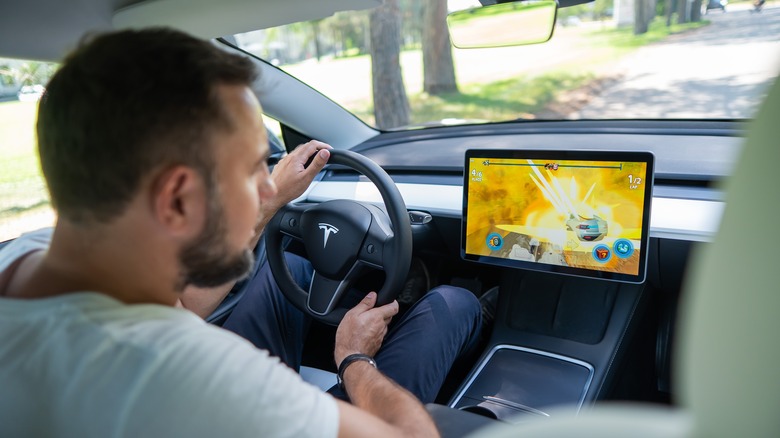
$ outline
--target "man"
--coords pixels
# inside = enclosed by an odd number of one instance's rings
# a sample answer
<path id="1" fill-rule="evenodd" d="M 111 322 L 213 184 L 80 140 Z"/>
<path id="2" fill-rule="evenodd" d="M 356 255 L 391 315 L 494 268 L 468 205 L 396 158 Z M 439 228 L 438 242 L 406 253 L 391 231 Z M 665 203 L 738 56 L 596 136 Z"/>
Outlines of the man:
<path id="1" fill-rule="evenodd" d="M 479 338 L 480 320 L 480 306 L 473 294 L 462 289 L 448 286 L 440 286 L 430 291 L 401 317 L 396 319 L 380 350 L 375 358 L 381 371 L 425 403 L 434 401 L 448 371 L 455 360 L 473 349 Z M 249 340 L 259 348 L 267 350 L 294 370 L 300 371 L 304 343 L 310 319 L 284 297 L 264 260 L 256 260 L 253 272 L 235 288 L 243 289 L 244 296 L 224 323 L 223 327 Z M 317 172 L 303 166 L 307 157 L 328 146 L 320 142 L 312 141 L 297 148 L 275 167 L 272 177 L 276 186 L 287 188 L 288 192 L 278 191 L 272 202 L 265 202 L 260 210 L 280 205 L 299 196 Z M 237 283 L 232 281 L 223 285 L 212 287 L 186 286 L 175 305 L 188 309 L 202 318 L 207 318 Z M 46 250 L 50 244 L 52 229 L 43 229 L 28 234 L 11 244 L 14 257 L 0 255 L 0 273 L 16 260 L 34 251 Z M 286 254 L 288 266 L 293 276 L 302 288 L 308 288 L 313 270 L 309 262 L 293 254 Z M 328 391 L 343 400 L 346 396 L 340 388 L 335 386 Z M 278 207 L 274 207 L 263 218 L 269 218 Z M 259 230 L 250 246 L 254 246 L 260 235 Z M 261 220 L 257 228 L 261 231 L 266 221 Z"/>
<path id="2" fill-rule="evenodd" d="M 0 323 L 0 436 L 337 436 L 437 436 L 436 428 L 418 400 L 376 369 L 371 359 L 379 350 L 398 303 L 375 308 L 375 294 L 370 294 L 344 317 L 337 333 L 334 360 L 341 365 L 343 384 L 352 404 L 339 401 L 301 382 L 294 372 L 238 336 L 206 324 L 189 311 L 173 308 L 187 287 L 213 288 L 246 274 L 253 264 L 251 247 L 260 226 L 280 198 L 266 165 L 268 149 L 257 100 L 248 87 L 255 75 L 250 62 L 180 33 L 161 29 L 146 31 L 129 31 L 100 36 L 71 54 L 51 82 L 40 104 L 38 137 L 42 167 L 59 217 L 48 251 L 23 252 L 25 242 L 22 238 L 0 253 Z M 321 169 L 328 157 L 328 150 L 318 150 L 311 172 Z"/>

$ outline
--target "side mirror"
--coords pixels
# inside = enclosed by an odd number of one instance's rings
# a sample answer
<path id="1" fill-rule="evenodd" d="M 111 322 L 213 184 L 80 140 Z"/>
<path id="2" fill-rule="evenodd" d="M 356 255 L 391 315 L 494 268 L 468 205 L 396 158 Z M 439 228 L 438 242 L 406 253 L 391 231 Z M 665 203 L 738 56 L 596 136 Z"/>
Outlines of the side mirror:
<path id="1" fill-rule="evenodd" d="M 484 48 L 512 46 L 534 44 L 546 42 L 552 37 L 558 6 L 556 0 L 532 0 L 503 3 L 457 11 L 449 14 L 447 20 L 451 41 L 456 48 Z"/>

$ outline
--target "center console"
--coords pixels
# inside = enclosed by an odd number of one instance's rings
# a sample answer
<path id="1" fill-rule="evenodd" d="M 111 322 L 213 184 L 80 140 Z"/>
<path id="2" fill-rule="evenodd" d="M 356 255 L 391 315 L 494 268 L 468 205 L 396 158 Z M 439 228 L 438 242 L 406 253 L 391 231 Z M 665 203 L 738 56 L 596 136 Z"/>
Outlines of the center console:
<path id="1" fill-rule="evenodd" d="M 488 348 L 448 406 L 509 422 L 554 415 L 555 408 L 565 407 L 577 411 L 604 396 L 625 351 L 625 341 L 635 327 L 645 303 L 648 285 L 644 284 L 651 245 L 648 235 L 650 200 L 652 196 L 653 157 L 650 153 L 632 152 L 467 150 L 465 164 L 461 256 L 466 260 L 506 267 L 501 275 L 496 319 Z"/>
<path id="2" fill-rule="evenodd" d="M 638 323 L 649 296 L 648 285 L 611 282 L 508 269 L 501 278 L 496 319 L 487 352 L 480 358 L 463 385 L 449 402 L 449 406 L 509 422 L 519 422 L 532 417 L 549 416 L 554 408 L 568 408 L 577 411 L 597 400 L 604 398 L 623 358 L 628 342 Z"/>

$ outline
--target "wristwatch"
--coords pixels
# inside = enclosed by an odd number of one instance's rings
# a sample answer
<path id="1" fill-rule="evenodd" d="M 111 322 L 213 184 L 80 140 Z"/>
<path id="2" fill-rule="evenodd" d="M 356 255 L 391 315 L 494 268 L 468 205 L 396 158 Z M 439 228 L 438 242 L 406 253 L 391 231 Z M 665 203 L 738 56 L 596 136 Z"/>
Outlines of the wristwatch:
<path id="1" fill-rule="evenodd" d="M 363 354 L 352 354 L 343 359 L 341 363 L 338 368 L 337 379 L 338 384 L 341 389 L 346 392 L 343 382 L 343 376 L 345 371 L 349 365 L 357 361 L 365 361 L 375 368 L 377 368 L 376 361 L 371 357 L 367 355 Z"/>

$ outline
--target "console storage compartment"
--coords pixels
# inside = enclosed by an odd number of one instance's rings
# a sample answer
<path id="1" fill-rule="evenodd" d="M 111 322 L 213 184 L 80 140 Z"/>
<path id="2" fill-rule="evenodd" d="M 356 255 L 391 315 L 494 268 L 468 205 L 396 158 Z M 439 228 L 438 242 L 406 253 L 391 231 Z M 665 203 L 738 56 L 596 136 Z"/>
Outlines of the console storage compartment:
<path id="1" fill-rule="evenodd" d="M 492 349 L 479 366 L 471 379 L 456 397 L 451 405 L 452 407 L 477 413 L 500 420 L 514 422 L 521 421 L 526 415 L 541 416 L 550 416 L 545 410 L 556 405 L 574 405 L 579 409 L 582 405 L 593 376 L 593 367 L 585 362 L 551 353 L 510 345 L 498 345 Z"/>

